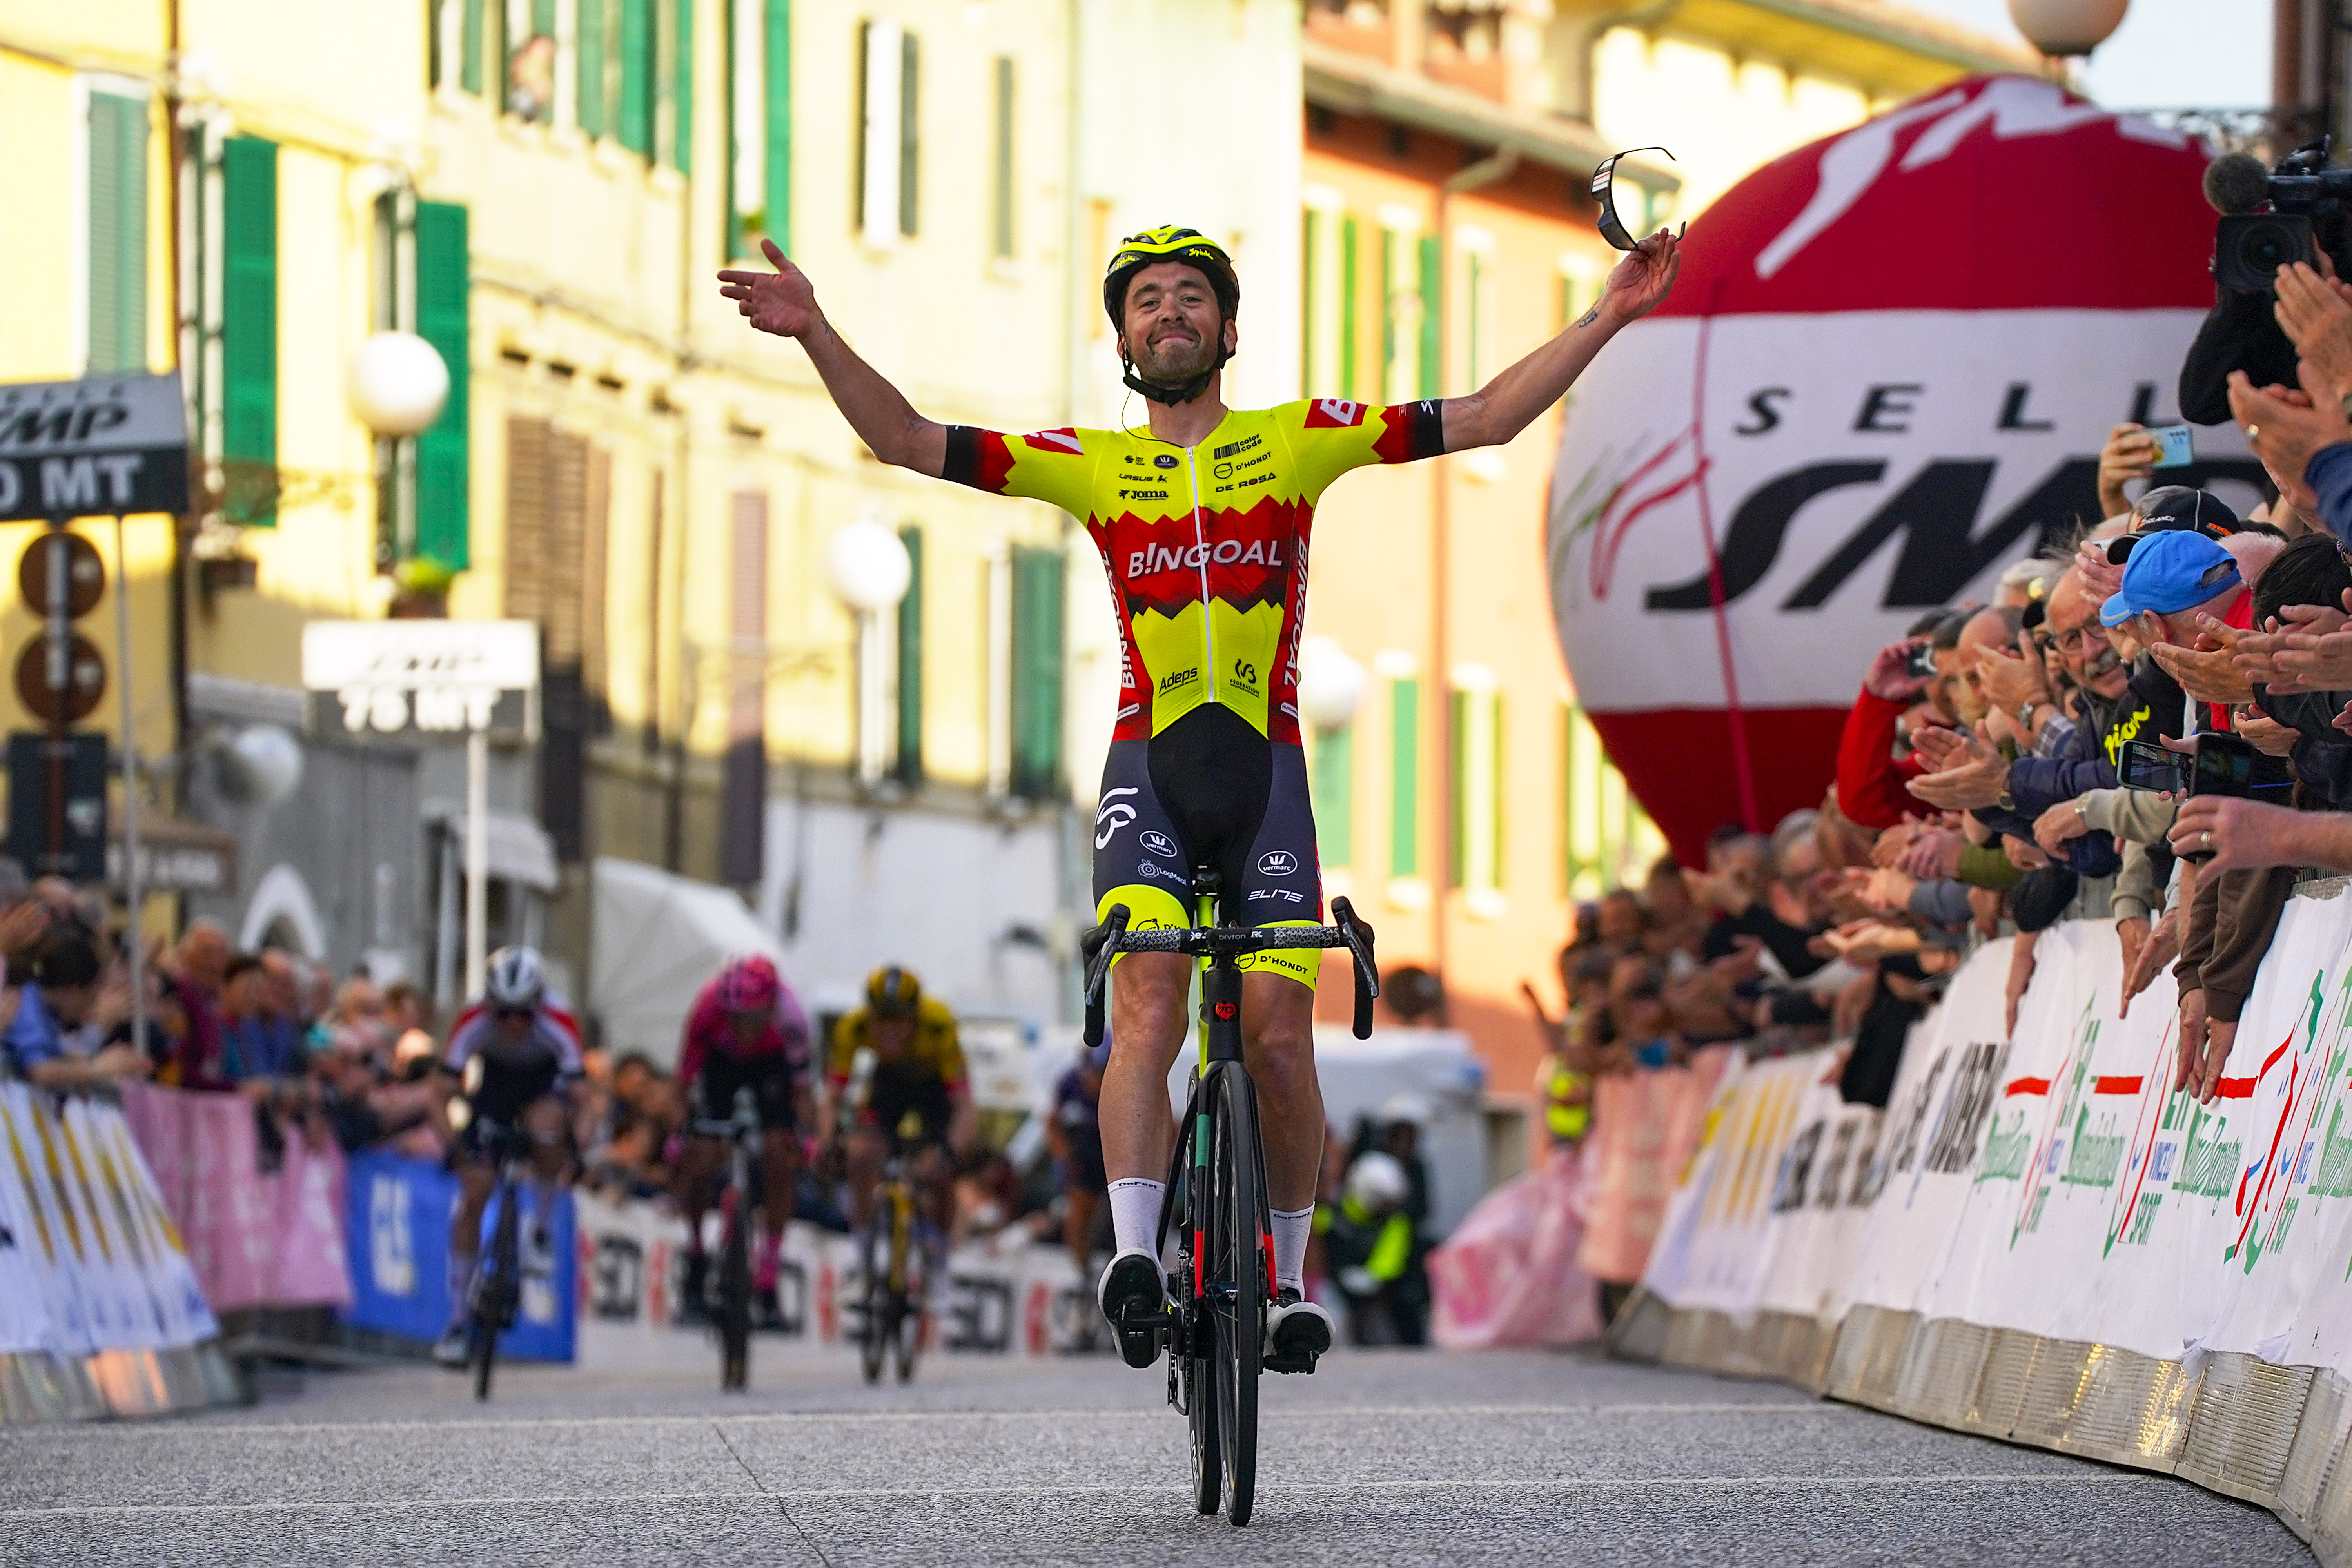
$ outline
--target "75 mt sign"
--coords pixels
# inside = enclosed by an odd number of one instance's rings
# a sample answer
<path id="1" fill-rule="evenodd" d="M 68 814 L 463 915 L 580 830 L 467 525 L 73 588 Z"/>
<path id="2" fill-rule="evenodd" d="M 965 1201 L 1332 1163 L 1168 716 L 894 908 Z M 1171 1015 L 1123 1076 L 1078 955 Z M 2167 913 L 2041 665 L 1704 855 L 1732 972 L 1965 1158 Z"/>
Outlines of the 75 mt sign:
<path id="1" fill-rule="evenodd" d="M 395 620 L 314 622 L 304 628 L 302 680 L 309 692 L 309 727 L 314 735 L 341 739 L 457 740 L 478 732 L 523 741 L 536 736 L 540 632 L 533 623 L 515 621 Z"/>

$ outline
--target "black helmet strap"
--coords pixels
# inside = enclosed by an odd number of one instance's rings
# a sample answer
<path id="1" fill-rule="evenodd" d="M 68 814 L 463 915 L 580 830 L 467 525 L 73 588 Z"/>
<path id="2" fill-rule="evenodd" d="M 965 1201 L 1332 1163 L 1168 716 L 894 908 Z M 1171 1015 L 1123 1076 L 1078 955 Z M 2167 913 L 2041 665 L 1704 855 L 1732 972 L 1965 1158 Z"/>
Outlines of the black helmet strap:
<path id="1" fill-rule="evenodd" d="M 1119 343 L 1119 353 L 1124 370 L 1123 382 L 1127 387 L 1151 401 L 1172 406 L 1193 400 L 1204 392 L 1212 380 L 1233 357 L 1233 351 L 1221 347 L 1218 356 L 1206 372 L 1177 387 L 1164 386 L 1146 381 L 1136 373 L 1133 361 L 1122 338 Z"/>

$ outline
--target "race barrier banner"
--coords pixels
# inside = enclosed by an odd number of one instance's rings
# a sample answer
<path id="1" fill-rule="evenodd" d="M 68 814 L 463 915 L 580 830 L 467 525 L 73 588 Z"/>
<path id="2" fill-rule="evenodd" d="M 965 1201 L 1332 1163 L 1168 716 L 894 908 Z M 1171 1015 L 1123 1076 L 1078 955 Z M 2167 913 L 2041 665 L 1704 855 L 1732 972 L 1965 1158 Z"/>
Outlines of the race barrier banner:
<path id="1" fill-rule="evenodd" d="M 299 1127 L 285 1127 L 281 1156 L 275 1170 L 263 1171 L 256 1107 L 240 1094 L 192 1092 L 131 1083 L 122 1089 L 123 1115 L 152 1170 L 164 1206 L 178 1225 L 205 1298 L 217 1312 L 260 1307 L 311 1305 L 349 1306 L 353 1297 L 346 1264 L 343 1218 L 344 1156 L 331 1140 L 315 1150 Z"/>
<path id="2" fill-rule="evenodd" d="M 349 1159 L 342 1230 L 350 1238 L 349 1274 L 352 1289 L 345 1321 L 383 1333 L 427 1342 L 437 1339 L 451 1316 L 448 1238 L 459 1194 L 457 1179 L 438 1163 L 370 1150 Z M 522 1208 L 519 1234 L 522 1287 L 516 1321 L 499 1339 L 499 1355 L 515 1360 L 568 1362 L 574 1360 L 579 1262 L 575 1261 L 576 1204 L 570 1189 L 558 1188 L 547 1215 L 539 1214 L 540 1191 L 528 1182 L 521 1184 Z M 483 1215 L 483 1256 L 488 1256 L 496 1213 L 494 1204 Z"/>
<path id="3" fill-rule="evenodd" d="M 214 1345 L 219 1332 L 183 1238 L 121 1109 L 78 1098 L 63 1100 L 22 1083 L 0 1083 L 0 1421 L 139 1414 L 219 1402 L 235 1395 L 234 1378 Z"/>
<path id="4" fill-rule="evenodd" d="M 1613 1331 L 1621 1352 L 1734 1373 L 1780 1376 L 1838 1397 L 1955 1428 L 2170 1472 L 2273 1509 L 2331 1564 L 2352 1560 L 2352 900 L 2338 880 L 2307 884 L 2289 904 L 2245 1007 L 2210 1104 L 2172 1091 L 2179 1012 L 2169 975 L 2121 1010 L 2123 963 L 2111 923 L 2070 922 L 2036 938 L 2036 970 L 2011 1031 L 2003 1019 L 2011 942 L 1988 943 L 1957 974 L 1940 1008 L 1915 1026 L 1885 1114 L 1839 1100 L 1831 1052 L 1754 1062 L 1726 1076 L 1707 1110 L 1705 1136 L 1673 1196 L 1637 1301 Z"/>

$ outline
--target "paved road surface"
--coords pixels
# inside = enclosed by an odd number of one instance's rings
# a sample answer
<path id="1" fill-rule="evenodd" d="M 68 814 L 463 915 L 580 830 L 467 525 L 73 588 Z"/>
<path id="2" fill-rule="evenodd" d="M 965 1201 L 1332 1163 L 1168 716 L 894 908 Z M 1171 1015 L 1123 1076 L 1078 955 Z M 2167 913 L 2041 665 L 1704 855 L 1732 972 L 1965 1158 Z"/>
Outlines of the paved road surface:
<path id="1" fill-rule="evenodd" d="M 1537 1561 L 1638 1564 L 1924 1563 L 2310 1564 L 2309 1553 L 2273 1516 L 2180 1482 L 1958 1436 L 1764 1385 L 1610 1363 L 1582 1354 L 1337 1354 L 1312 1378 L 1269 1379 L 1257 1521 L 1244 1532 L 1187 1510 L 1182 1424 L 1159 1404 L 1160 1381 L 1100 1360 L 1008 1365 L 935 1359 L 910 1388 L 864 1389 L 847 1361 L 756 1364 L 750 1396 L 719 1395 L 712 1367 L 692 1364 L 621 1373 L 504 1369 L 495 1403 L 478 1408 L 457 1377 L 423 1367 L 314 1375 L 248 1409 L 146 1425 L 0 1430 L 0 1563 L 16 1565 L 469 1563 L 857 1564 L 992 1563 L 1347 1564 Z"/>

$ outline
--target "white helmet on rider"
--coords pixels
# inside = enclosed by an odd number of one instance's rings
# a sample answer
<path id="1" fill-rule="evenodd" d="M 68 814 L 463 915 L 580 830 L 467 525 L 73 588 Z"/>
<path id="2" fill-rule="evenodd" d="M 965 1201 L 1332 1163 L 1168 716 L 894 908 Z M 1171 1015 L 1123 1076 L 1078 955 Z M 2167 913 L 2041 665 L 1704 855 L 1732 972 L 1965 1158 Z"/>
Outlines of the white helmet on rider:
<path id="1" fill-rule="evenodd" d="M 1396 1209 L 1409 1194 L 1409 1181 L 1402 1164 L 1388 1153 L 1374 1151 L 1360 1155 L 1349 1169 L 1344 1183 L 1345 1196 L 1361 1208 L 1377 1213 Z"/>
<path id="2" fill-rule="evenodd" d="M 537 1006 L 545 993 L 544 965 L 540 954 L 530 946 L 519 944 L 501 948 L 490 955 L 486 969 L 485 999 L 495 1007 L 516 1008 Z"/>

